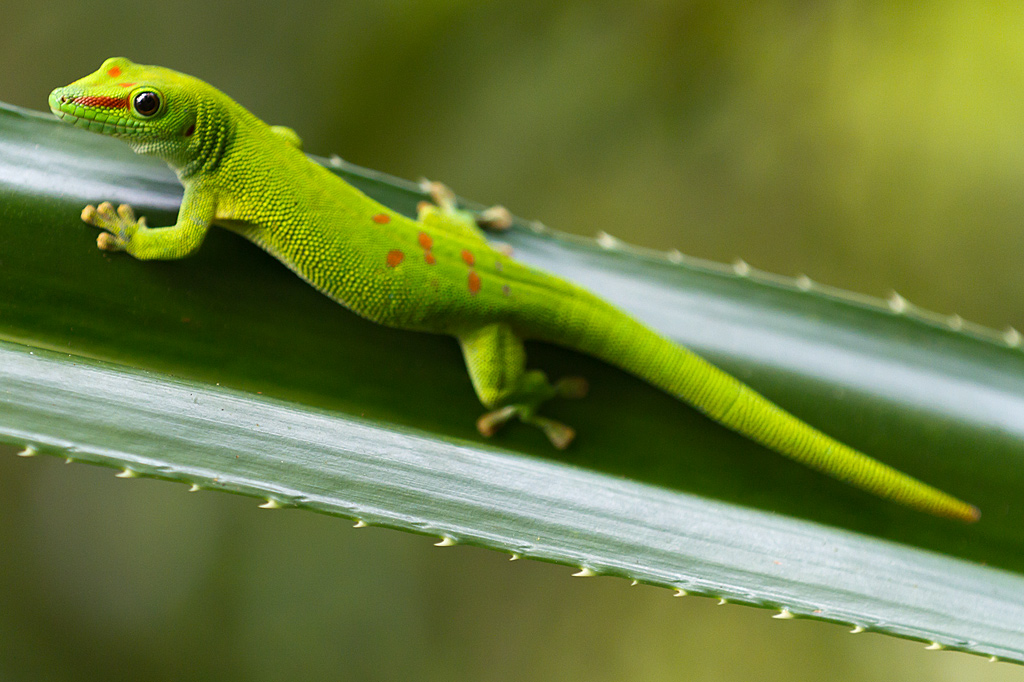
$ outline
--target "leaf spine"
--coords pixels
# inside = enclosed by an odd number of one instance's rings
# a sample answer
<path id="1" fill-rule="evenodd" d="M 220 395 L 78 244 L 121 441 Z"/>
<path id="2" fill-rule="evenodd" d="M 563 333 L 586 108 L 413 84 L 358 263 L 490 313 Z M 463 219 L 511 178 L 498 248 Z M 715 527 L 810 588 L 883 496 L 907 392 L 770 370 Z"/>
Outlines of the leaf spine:
<path id="1" fill-rule="evenodd" d="M 607 250 L 614 250 L 620 248 L 621 241 L 613 236 L 603 231 L 597 233 L 595 239 L 598 245 Z"/>
<path id="2" fill-rule="evenodd" d="M 894 290 L 888 300 L 889 308 L 895 313 L 902 314 L 907 311 L 909 304 L 907 300 L 896 292 Z"/>

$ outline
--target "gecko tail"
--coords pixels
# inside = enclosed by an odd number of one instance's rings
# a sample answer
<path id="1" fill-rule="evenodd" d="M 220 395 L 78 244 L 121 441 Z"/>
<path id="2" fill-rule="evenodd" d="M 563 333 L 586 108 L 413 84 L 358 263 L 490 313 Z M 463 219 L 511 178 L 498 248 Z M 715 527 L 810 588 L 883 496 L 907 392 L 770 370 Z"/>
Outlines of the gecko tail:
<path id="1" fill-rule="evenodd" d="M 619 367 L 687 403 L 728 428 L 806 466 L 875 495 L 933 515 L 970 522 L 980 519 L 979 509 L 874 459 L 830 437 L 784 410 L 739 380 L 708 362 L 696 354 L 661 336 L 616 309 L 607 310 L 602 302 L 586 310 L 576 309 L 568 326 L 573 328 L 571 346 Z"/>

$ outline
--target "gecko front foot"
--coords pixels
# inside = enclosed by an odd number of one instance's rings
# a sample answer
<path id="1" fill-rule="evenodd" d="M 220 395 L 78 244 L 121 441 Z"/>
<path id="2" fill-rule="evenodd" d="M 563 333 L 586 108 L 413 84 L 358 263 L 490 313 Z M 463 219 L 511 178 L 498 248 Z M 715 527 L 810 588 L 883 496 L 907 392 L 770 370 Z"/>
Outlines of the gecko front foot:
<path id="1" fill-rule="evenodd" d="M 122 204 L 115 211 L 111 203 L 103 202 L 97 207 L 89 205 L 84 208 L 81 215 L 82 221 L 106 231 L 97 236 L 97 245 L 101 250 L 110 251 L 124 251 L 138 231 L 146 229 L 145 218 L 136 219 L 132 208 L 126 204 Z"/>

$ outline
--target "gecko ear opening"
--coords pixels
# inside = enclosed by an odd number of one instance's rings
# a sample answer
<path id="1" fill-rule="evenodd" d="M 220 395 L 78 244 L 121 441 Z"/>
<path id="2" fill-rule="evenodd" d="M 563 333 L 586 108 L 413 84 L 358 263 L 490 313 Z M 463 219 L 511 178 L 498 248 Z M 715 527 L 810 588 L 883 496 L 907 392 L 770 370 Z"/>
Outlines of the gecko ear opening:
<path id="1" fill-rule="evenodd" d="M 193 121 L 182 134 L 186 137 L 191 137 L 195 133 L 196 125 Z"/>

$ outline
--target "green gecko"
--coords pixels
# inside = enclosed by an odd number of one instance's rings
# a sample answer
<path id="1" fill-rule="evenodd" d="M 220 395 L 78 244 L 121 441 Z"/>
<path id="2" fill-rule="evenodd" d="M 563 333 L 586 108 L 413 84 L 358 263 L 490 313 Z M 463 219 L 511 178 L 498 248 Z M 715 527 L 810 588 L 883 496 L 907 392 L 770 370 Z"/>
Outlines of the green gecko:
<path id="1" fill-rule="evenodd" d="M 573 429 L 537 413 L 542 404 L 555 397 L 582 397 L 588 384 L 579 377 L 552 382 L 539 370 L 527 370 L 523 340 L 536 339 L 590 354 L 637 376 L 698 409 L 717 422 L 798 462 L 879 496 L 939 516 L 974 522 L 981 516 L 978 509 L 875 460 L 816 430 L 694 353 L 666 339 L 580 287 L 521 264 L 488 244 L 480 227 L 505 228 L 511 219 L 500 206 L 477 214 L 458 209 L 451 191 L 436 182 L 427 187 L 435 203 L 421 202 L 416 220 L 387 209 L 306 156 L 294 130 L 265 124 L 226 95 L 198 79 L 161 67 L 138 65 L 124 58 L 111 58 L 93 73 L 49 94 L 49 107 L 63 122 L 122 139 L 138 153 L 159 157 L 169 164 L 185 188 L 176 224 L 152 229 L 126 205 L 85 206 L 83 221 L 102 229 L 96 244 L 105 251 L 124 251 L 139 259 L 180 259 L 196 252 L 213 224 L 236 232 L 269 252 L 315 288 L 363 317 L 387 326 L 454 336 L 460 343 L 474 389 L 487 411 L 476 423 L 481 434 L 489 437 L 513 417 L 540 428 L 557 448 L 566 448 L 575 435 Z"/>

